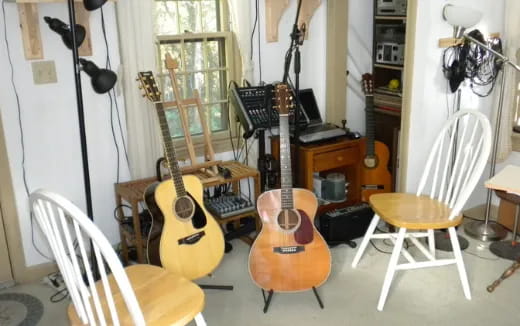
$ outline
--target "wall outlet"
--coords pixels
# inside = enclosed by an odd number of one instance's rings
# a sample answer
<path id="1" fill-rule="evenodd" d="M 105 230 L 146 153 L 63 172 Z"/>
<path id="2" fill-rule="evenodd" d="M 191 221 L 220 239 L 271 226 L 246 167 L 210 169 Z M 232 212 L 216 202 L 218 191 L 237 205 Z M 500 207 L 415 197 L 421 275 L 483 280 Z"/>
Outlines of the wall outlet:
<path id="1" fill-rule="evenodd" d="M 32 63 L 32 67 L 34 84 L 38 85 L 42 84 L 57 83 L 57 79 L 55 63 L 54 61 L 37 61 Z"/>

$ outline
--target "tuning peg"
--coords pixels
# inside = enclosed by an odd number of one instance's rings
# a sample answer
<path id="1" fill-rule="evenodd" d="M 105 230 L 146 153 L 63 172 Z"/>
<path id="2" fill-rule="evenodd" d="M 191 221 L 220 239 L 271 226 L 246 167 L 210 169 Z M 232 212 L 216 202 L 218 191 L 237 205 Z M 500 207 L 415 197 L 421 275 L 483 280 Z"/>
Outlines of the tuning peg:
<path id="1" fill-rule="evenodd" d="M 141 79 L 137 77 L 135 80 L 135 81 L 139 82 L 140 80 Z"/>
<path id="2" fill-rule="evenodd" d="M 276 105 L 274 106 L 272 106 L 272 108 L 277 109 L 280 107 Z"/>
<path id="3" fill-rule="evenodd" d="M 142 93 L 141 96 L 144 98 L 147 96 L 146 93 Z"/>
<path id="4" fill-rule="evenodd" d="M 143 87 L 144 86 L 140 85 L 139 84 L 138 89 L 143 89 Z"/>

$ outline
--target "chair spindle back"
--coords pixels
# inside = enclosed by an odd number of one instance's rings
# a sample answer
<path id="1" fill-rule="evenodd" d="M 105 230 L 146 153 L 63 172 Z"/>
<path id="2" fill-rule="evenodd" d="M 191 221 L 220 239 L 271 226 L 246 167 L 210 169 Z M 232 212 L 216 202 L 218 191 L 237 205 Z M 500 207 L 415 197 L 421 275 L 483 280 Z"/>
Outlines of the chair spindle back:
<path id="1" fill-rule="evenodd" d="M 452 209 L 449 219 L 453 219 L 459 214 L 479 180 L 487 162 L 491 149 L 491 127 L 489 121 L 485 115 L 475 110 L 461 110 L 450 117 L 440 132 L 433 146 L 429 156 L 417 191 L 417 195 L 428 193 L 428 188 L 430 197 L 444 203 Z"/>
<path id="2" fill-rule="evenodd" d="M 118 314 L 114 300 L 113 291 L 118 288 L 135 325 L 145 325 L 144 318 L 130 283 L 121 263 L 107 239 L 89 218 L 78 208 L 68 200 L 54 193 L 44 190 L 39 190 L 31 194 L 30 199 L 31 208 L 43 232 L 47 238 L 68 290 L 77 313 L 83 323 L 91 325 L 120 325 Z M 89 254 L 90 249 L 94 251 L 97 269 L 101 278 L 102 289 L 96 287 Z M 108 281 L 109 271 L 113 276 L 116 283 Z M 102 302 L 106 302 L 109 311 L 102 310 Z"/>

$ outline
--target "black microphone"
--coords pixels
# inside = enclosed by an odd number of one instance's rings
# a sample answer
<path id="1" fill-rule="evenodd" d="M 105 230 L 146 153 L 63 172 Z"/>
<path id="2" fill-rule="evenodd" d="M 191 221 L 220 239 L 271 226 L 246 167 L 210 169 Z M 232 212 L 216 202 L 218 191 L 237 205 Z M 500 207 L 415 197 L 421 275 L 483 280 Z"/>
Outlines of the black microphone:
<path id="1" fill-rule="evenodd" d="M 84 0 L 84 6 L 87 10 L 92 11 L 97 9 L 101 7 L 105 4 L 107 0 Z"/>
<path id="2" fill-rule="evenodd" d="M 79 60 L 82 67 L 85 72 L 91 77 L 91 83 L 93 88 L 96 93 L 102 94 L 107 92 L 111 90 L 114 86 L 117 80 L 117 75 L 113 71 L 106 69 L 101 69 L 95 64 L 91 61 L 84 59 L 80 58 Z"/>
<path id="3" fill-rule="evenodd" d="M 72 31 L 69 25 L 60 20 L 56 18 L 52 18 L 47 16 L 43 18 L 49 26 L 49 28 L 61 36 L 64 43 L 69 49 L 72 49 L 73 45 Z M 77 24 L 75 25 L 76 43 L 76 47 L 81 46 L 86 36 L 86 29 L 81 25 Z"/>

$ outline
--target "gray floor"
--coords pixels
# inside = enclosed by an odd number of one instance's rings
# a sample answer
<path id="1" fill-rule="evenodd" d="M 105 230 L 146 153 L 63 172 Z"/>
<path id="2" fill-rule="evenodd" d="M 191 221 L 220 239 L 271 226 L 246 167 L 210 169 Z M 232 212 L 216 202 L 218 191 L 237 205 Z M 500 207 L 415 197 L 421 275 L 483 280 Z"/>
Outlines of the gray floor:
<path id="1" fill-rule="evenodd" d="M 232 292 L 212 290 L 206 290 L 206 306 L 203 313 L 208 325 L 397 325 L 517 325 L 520 321 L 520 271 L 508 279 L 491 295 L 485 288 L 511 265 L 510 261 L 498 259 L 486 249 L 487 245 L 473 241 L 464 254 L 464 258 L 472 291 L 473 300 L 468 301 L 464 298 L 455 266 L 398 272 L 392 286 L 383 312 L 377 312 L 376 307 L 389 255 L 378 252 L 370 245 L 357 270 L 350 267 L 355 251 L 348 246 L 339 246 L 332 249 L 333 261 L 332 271 L 329 279 L 319 290 L 325 305 L 325 310 L 320 309 L 311 291 L 307 292 L 275 295 L 268 314 L 262 312 L 263 303 L 260 290 L 251 282 L 248 271 L 248 246 L 237 240 L 233 242 L 234 250 L 226 255 L 214 277 L 202 280 L 198 283 L 213 284 L 232 284 L 236 288 Z M 65 303 L 51 304 L 48 299 L 53 292 L 46 286 L 35 284 L 2 290 L 12 292 L 21 291 L 38 296 L 45 303 L 45 316 L 39 325 L 66 325 Z M 375 241 L 379 248 L 387 251 L 392 249 L 381 241 Z M 438 256 L 447 254 L 438 250 Z M 410 253 L 416 253 L 412 246 Z"/>

